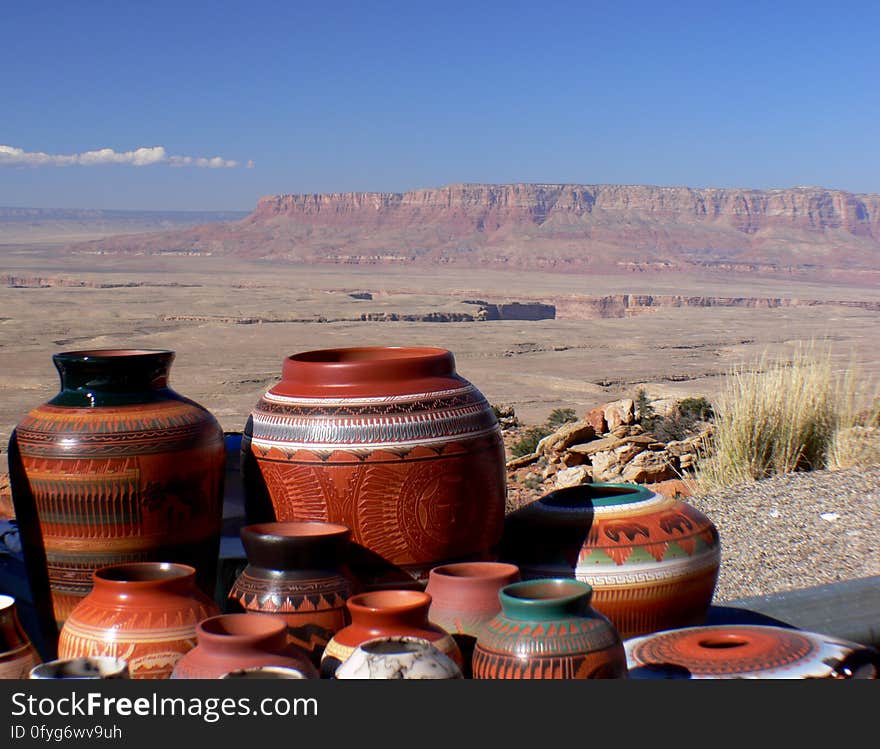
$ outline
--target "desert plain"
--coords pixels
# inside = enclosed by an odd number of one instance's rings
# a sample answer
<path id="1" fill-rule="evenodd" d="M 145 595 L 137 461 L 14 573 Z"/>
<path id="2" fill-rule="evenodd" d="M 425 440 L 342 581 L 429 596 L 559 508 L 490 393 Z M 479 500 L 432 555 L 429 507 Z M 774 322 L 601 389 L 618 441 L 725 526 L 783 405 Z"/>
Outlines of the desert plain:
<path id="1" fill-rule="evenodd" d="M 801 343 L 827 342 L 840 369 L 856 368 L 867 388 L 880 377 L 880 288 L 874 283 L 746 274 L 684 274 L 674 271 L 638 272 L 609 275 L 395 265 L 301 264 L 214 256 L 160 255 L 111 256 L 74 252 L 56 238 L 0 243 L 0 432 L 3 452 L 16 423 L 28 410 L 56 394 L 59 382 L 50 357 L 58 351 L 122 347 L 175 350 L 170 386 L 214 412 L 226 432 L 240 432 L 260 394 L 278 380 L 285 356 L 317 348 L 379 345 L 444 347 L 454 352 L 459 373 L 476 385 L 492 403 L 512 405 L 523 424 L 541 424 L 554 408 L 573 408 L 579 413 L 644 388 L 653 398 L 703 395 L 711 399 L 732 367 L 751 365 L 760 355 L 785 356 Z M 475 312 L 474 300 L 491 304 L 542 303 L 556 306 L 555 318 L 459 321 Z M 715 300 L 698 306 L 652 306 L 599 314 L 592 299 L 617 295 L 661 295 Z"/>

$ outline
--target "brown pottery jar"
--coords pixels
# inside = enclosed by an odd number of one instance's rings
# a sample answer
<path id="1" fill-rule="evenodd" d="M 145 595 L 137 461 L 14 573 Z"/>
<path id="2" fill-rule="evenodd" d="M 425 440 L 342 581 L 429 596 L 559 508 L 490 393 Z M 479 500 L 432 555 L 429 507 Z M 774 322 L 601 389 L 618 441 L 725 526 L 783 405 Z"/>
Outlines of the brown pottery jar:
<path id="1" fill-rule="evenodd" d="M 0 679 L 20 679 L 27 678 L 32 668 L 41 663 L 41 659 L 18 618 L 15 598 L 7 595 L 0 595 Z"/>
<path id="2" fill-rule="evenodd" d="M 340 664 L 347 660 L 361 643 L 377 638 L 402 636 L 420 638 L 428 641 L 452 659 L 460 669 L 463 663 L 462 655 L 457 644 L 448 632 L 427 620 L 431 597 L 426 592 L 414 590 L 376 590 L 353 595 L 347 603 L 351 618 L 351 623 L 337 632 L 326 646 L 321 662 L 320 670 L 322 678 L 331 678 Z"/>
<path id="3" fill-rule="evenodd" d="M 23 551 L 35 599 L 49 586 L 58 628 L 92 588 L 92 573 L 99 568 L 117 564 L 146 561 L 177 562 L 195 566 L 200 587 L 213 596 L 219 546 L 225 466 L 225 442 L 220 424 L 206 409 L 172 390 L 167 384 L 174 351 L 109 349 L 57 353 L 52 357 L 61 379 L 61 391 L 47 403 L 30 411 L 16 427 L 10 440 L 9 459 L 14 507 L 21 529 Z"/>
<path id="4" fill-rule="evenodd" d="M 416 580 L 424 587 L 430 567 L 453 561 L 493 559 L 502 532 L 506 489 L 505 454 L 500 428 L 490 405 L 476 387 L 456 373 L 453 353 L 441 348 L 365 347 L 310 351 L 289 356 L 283 364 L 281 381 L 263 395 L 247 423 L 242 442 L 244 476 L 251 507 L 269 504 L 276 520 L 317 520 L 343 524 L 350 528 L 357 557 L 352 557 L 352 568 L 367 587 L 401 587 Z"/>
<path id="5" fill-rule="evenodd" d="M 307 678 L 318 678 L 318 673 L 305 652 L 287 642 L 287 624 L 283 617 L 269 614 L 233 613 L 211 617 L 200 622 L 197 628 L 197 645 L 177 662 L 171 675 L 171 679 L 219 679 L 231 672 L 265 666 L 276 666 L 292 668 L 300 672 Z"/>
<path id="6" fill-rule="evenodd" d="M 464 666 L 463 671 L 466 678 L 472 678 L 471 663 L 475 643 L 480 631 L 501 609 L 499 594 L 502 588 L 521 579 L 518 566 L 499 562 L 466 562 L 435 567 L 430 571 L 428 583 L 425 590 L 432 598 L 429 610 L 429 620 L 449 632 L 456 641 L 462 653 Z"/>
<path id="7" fill-rule="evenodd" d="M 243 527 L 240 532 L 248 564 L 234 582 L 228 595 L 231 605 L 247 611 L 277 614 L 286 618 L 290 640 L 308 652 L 316 666 L 327 643 L 334 634 L 348 623 L 347 599 L 352 595 L 353 583 L 345 569 L 350 532 L 346 526 L 331 523 L 290 521 L 258 524 Z"/>
<path id="8" fill-rule="evenodd" d="M 72 611 L 63 626 L 59 637 L 58 650 L 60 658 L 73 658 L 81 656 L 114 656 L 127 660 L 131 679 L 159 679 L 168 678 L 178 660 L 196 645 L 196 627 L 200 621 L 220 613 L 218 605 L 196 587 L 194 568 L 183 564 L 145 562 L 105 567 L 94 572 L 94 588 Z"/>

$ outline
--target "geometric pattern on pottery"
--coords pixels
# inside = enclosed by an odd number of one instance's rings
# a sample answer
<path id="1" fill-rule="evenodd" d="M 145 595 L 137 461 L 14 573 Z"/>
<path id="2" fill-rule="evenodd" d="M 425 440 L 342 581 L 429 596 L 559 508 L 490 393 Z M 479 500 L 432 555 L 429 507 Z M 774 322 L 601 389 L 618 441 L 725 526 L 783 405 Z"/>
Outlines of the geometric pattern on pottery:
<path id="1" fill-rule="evenodd" d="M 187 402 L 170 401 L 161 403 L 110 408 L 81 408 L 42 406 L 30 412 L 16 429 L 16 437 L 40 521 L 57 621 L 63 622 L 73 607 L 92 589 L 91 573 L 98 567 L 153 558 L 157 546 L 183 546 L 210 543 L 219 533 L 222 471 L 225 458 L 222 435 L 212 417 Z M 200 472 L 193 472 L 193 466 L 205 466 Z"/>
<path id="2" fill-rule="evenodd" d="M 477 649 L 504 653 L 509 652 L 520 658 L 531 656 L 581 654 L 585 652 L 602 651 L 616 646 L 620 641 L 618 634 L 604 619 L 577 617 L 567 619 L 530 622 L 513 619 L 499 614 L 478 638 Z"/>
<path id="3" fill-rule="evenodd" d="M 691 506 L 674 499 L 656 494 L 648 500 L 610 507 L 601 506 L 593 508 L 593 520 L 587 539 L 580 552 L 578 566 L 598 572 L 621 565 L 633 564 L 643 567 L 651 561 L 673 563 L 676 558 L 685 559 L 715 551 L 720 560 L 720 546 L 717 531 L 711 521 Z"/>
<path id="4" fill-rule="evenodd" d="M 620 660 L 609 657 L 607 652 L 592 652 L 588 654 L 534 656 L 526 660 L 511 654 L 493 651 L 485 648 L 478 644 L 475 651 L 473 665 L 474 678 L 481 679 L 575 679 L 620 678 L 625 677 L 625 671 L 615 662 Z"/>
<path id="5" fill-rule="evenodd" d="M 260 449 L 279 448 L 291 453 L 302 447 L 317 453 L 343 447 L 354 452 L 361 448 L 368 452 L 380 447 L 405 450 L 407 445 L 443 443 L 455 439 L 475 438 L 498 430 L 497 422 L 485 399 L 473 385 L 453 390 L 396 396 L 343 399 L 286 397 L 267 392 L 253 411 L 253 444 Z"/>
<path id="6" fill-rule="evenodd" d="M 493 431 L 486 437 L 466 442 L 447 440 L 442 450 L 416 446 L 401 456 L 384 448 L 362 456 L 338 449 L 321 461 L 316 453 L 302 449 L 290 460 L 273 450 L 265 454 L 254 447 L 278 520 L 311 520 L 341 523 L 351 527 L 353 539 L 396 565 L 417 565 L 481 553 L 497 544 L 503 525 L 503 485 L 498 469 L 498 455 L 503 448 L 499 434 Z M 496 500 L 488 504 L 486 498 L 500 495 Z"/>
<path id="7" fill-rule="evenodd" d="M 301 647 L 311 654 L 319 654 L 335 632 L 347 624 L 346 600 L 351 596 L 351 582 L 341 575 L 329 575 L 311 580 L 300 579 L 292 580 L 275 579 L 271 582 L 250 576 L 245 569 L 234 582 L 228 595 L 229 599 L 236 602 L 246 611 L 277 614 L 285 617 L 288 624 L 288 635 Z"/>
<path id="8" fill-rule="evenodd" d="M 167 678 L 177 661 L 197 644 L 196 628 L 199 621 L 216 614 L 216 607 L 193 603 L 188 607 L 169 612 L 136 611 L 131 608 L 113 611 L 103 606 L 92 606 L 87 599 L 79 603 L 74 619 L 67 618 L 60 632 L 58 644 L 59 657 L 66 658 L 85 656 L 111 656 L 127 660 L 132 678 Z"/>
<path id="9" fill-rule="evenodd" d="M 629 669 L 638 677 L 644 669 L 657 669 L 650 676 L 656 676 L 666 668 L 686 669 L 690 678 L 833 678 L 838 668 L 852 653 L 865 648 L 857 643 L 813 632 L 761 625 L 719 625 L 686 628 L 659 632 L 625 640 L 624 645 Z"/>

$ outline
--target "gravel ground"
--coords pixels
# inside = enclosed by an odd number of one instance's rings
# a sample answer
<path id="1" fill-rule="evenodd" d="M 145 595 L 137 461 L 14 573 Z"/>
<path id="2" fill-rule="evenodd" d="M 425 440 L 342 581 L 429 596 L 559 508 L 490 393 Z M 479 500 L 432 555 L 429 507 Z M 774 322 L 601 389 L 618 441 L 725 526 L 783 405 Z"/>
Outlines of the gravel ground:
<path id="1" fill-rule="evenodd" d="M 702 497 L 690 497 L 687 501 L 708 515 L 718 529 L 722 546 L 722 562 L 714 603 L 873 576 L 880 575 L 880 470 L 879 466 L 865 469 L 807 472 L 775 477 Z"/>

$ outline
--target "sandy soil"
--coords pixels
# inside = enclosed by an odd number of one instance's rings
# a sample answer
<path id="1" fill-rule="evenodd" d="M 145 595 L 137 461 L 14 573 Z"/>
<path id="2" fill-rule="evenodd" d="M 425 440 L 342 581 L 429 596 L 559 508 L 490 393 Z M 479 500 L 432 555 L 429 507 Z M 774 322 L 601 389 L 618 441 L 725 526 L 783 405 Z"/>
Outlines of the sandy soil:
<path id="1" fill-rule="evenodd" d="M 521 421 L 540 424 L 554 407 L 575 407 L 579 412 L 645 387 L 652 395 L 713 395 L 728 369 L 766 352 L 783 355 L 800 342 L 827 338 L 841 367 L 857 365 L 868 383 L 880 377 L 880 312 L 840 306 L 793 307 L 776 309 L 704 308 L 658 309 L 636 317 L 617 319 L 468 322 L 360 322 L 361 313 L 474 312 L 463 300 L 472 297 L 492 302 L 630 293 L 779 297 L 865 301 L 880 301 L 880 289 L 867 286 L 794 283 L 784 279 L 704 277 L 641 274 L 595 277 L 490 271 L 337 266 L 303 267 L 237 262 L 214 257 L 145 257 L 67 256 L 49 246 L 0 246 L 0 273 L 107 284 L 144 283 L 134 287 L 0 288 L 0 449 L 4 450 L 13 427 L 26 411 L 57 393 L 58 381 L 50 355 L 63 350 L 116 347 L 168 348 L 177 351 L 171 383 L 176 390 L 210 408 L 227 431 L 240 431 L 260 394 L 278 378 L 284 356 L 307 349 L 357 345 L 436 345 L 454 351 L 460 374 L 475 383 L 492 402 L 514 404 Z M 374 299 L 354 299 L 351 292 L 370 291 Z"/>

